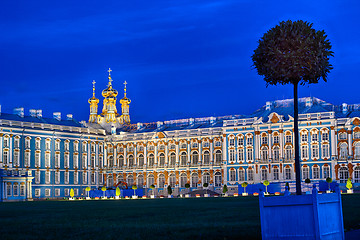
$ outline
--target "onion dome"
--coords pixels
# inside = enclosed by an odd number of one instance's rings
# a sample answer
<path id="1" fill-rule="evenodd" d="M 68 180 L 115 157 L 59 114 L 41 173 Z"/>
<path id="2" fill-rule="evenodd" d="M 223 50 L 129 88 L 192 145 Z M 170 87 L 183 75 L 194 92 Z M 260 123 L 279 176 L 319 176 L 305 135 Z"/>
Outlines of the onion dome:
<path id="1" fill-rule="evenodd" d="M 94 79 L 92 83 L 93 85 L 93 95 L 91 98 L 90 97 L 88 101 L 91 105 L 91 103 L 99 103 L 99 98 L 98 100 L 95 96 L 95 83 L 96 83 Z"/>
<path id="2" fill-rule="evenodd" d="M 108 75 L 109 82 L 107 88 L 102 91 L 102 96 L 105 98 L 116 98 L 117 94 L 118 96 L 118 91 L 112 88 L 112 81 L 114 80 L 112 80 L 110 72 L 112 71 L 109 67 L 108 73 L 109 71 L 109 77 Z"/>

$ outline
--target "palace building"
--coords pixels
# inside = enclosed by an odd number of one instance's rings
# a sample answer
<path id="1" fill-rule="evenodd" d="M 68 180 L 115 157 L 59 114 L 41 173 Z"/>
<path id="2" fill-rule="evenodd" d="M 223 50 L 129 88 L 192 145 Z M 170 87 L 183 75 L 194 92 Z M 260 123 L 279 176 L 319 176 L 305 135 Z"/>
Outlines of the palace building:
<path id="1" fill-rule="evenodd" d="M 86 187 L 97 189 L 103 186 L 111 188 L 123 182 L 130 186 L 135 184 L 146 192 L 153 183 L 156 187 L 155 191 L 157 195 L 166 195 L 168 184 L 172 187 L 174 195 L 185 193 L 185 183 L 190 183 L 190 190 L 201 189 L 204 183 L 208 183 L 210 189 L 219 192 L 226 183 L 231 193 L 237 192 L 238 185 L 245 181 L 251 184 L 268 180 L 272 182 L 295 182 L 293 116 L 293 99 L 268 102 L 250 115 L 238 115 L 183 119 L 150 123 L 131 123 L 129 109 L 131 100 L 127 98 L 127 82 L 124 83 L 124 97 L 118 101 L 121 105 L 121 114 L 116 108 L 118 92 L 112 85 L 111 71 L 109 68 L 108 85 L 102 92 L 103 104 L 101 114 L 98 110 L 99 100 L 95 95 L 95 81 L 93 81 L 93 94 L 89 100 L 90 108 L 89 121 L 77 122 L 69 113 L 64 120 L 59 112 L 53 114 L 53 118 L 42 117 L 42 110 L 31 109 L 26 116 L 23 108 L 14 109 L 14 114 L 0 113 L 0 201 L 25 200 L 36 198 L 61 198 L 69 196 L 70 189 L 74 189 L 75 197 L 84 196 Z M 299 120 L 301 169 L 302 179 L 308 178 L 315 182 L 330 177 L 344 184 L 349 177 L 356 183 L 360 183 L 360 104 L 337 106 L 313 97 L 299 98 Z"/>

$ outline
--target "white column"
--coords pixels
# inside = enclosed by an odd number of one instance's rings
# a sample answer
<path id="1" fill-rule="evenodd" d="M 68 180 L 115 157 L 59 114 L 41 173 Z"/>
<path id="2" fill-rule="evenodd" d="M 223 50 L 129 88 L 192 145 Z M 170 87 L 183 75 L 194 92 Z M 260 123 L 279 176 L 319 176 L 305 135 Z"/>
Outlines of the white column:
<path id="1" fill-rule="evenodd" d="M 260 149 L 259 151 L 260 141 L 260 134 L 256 134 L 257 131 L 255 131 L 255 135 L 253 143 L 255 152 L 255 160 L 257 160 L 258 162 L 259 158 L 259 153 Z"/>
<path id="2" fill-rule="evenodd" d="M 144 167 L 142 168 L 146 168 L 147 164 L 147 144 L 145 144 L 144 149 Z M 146 181 L 146 179 L 143 180 Z"/>
<path id="3" fill-rule="evenodd" d="M 201 139 L 199 143 L 198 142 L 199 150 L 199 156 L 198 163 L 199 165 L 202 164 L 203 160 L 202 150 L 202 146 Z"/>
<path id="4" fill-rule="evenodd" d="M 158 160 L 158 143 L 155 143 L 155 152 L 154 150 L 155 159 L 154 160 L 155 166 L 157 166 Z"/>
<path id="5" fill-rule="evenodd" d="M 223 142 L 222 145 L 222 149 L 223 159 L 221 159 L 227 163 L 227 159 L 226 155 L 227 157 L 227 153 L 226 138 L 226 134 L 223 134 L 223 139 L 222 137 Z"/>
<path id="6" fill-rule="evenodd" d="M 0 136 L 0 167 L 3 167 L 3 136 Z"/>
<path id="7" fill-rule="evenodd" d="M 135 147 L 134 148 L 134 165 L 137 166 L 138 166 L 137 150 L 137 143 L 134 143 Z"/>
<path id="8" fill-rule="evenodd" d="M 349 146 L 348 148 L 349 156 L 352 156 L 352 132 L 350 127 L 348 130 L 348 140 Z"/>
<path id="9" fill-rule="evenodd" d="M 126 167 L 127 165 L 127 146 L 125 143 L 124 150 L 124 165 L 122 166 Z"/>
<path id="10" fill-rule="evenodd" d="M 213 159 L 214 149 L 214 140 L 212 139 L 210 139 L 210 163 L 213 163 Z"/>
<path id="11" fill-rule="evenodd" d="M 13 137 L 9 137 L 9 156 L 8 154 L 9 162 L 9 167 L 13 166 L 12 165 L 12 161 L 13 149 L 12 145 L 13 145 L 12 141 Z"/>
<path id="12" fill-rule="evenodd" d="M 272 137 L 271 130 L 267 132 L 270 134 L 268 134 L 268 138 L 269 150 L 269 159 L 272 159 Z"/>
<path id="13" fill-rule="evenodd" d="M 165 166 L 168 166 L 168 142 L 165 142 Z"/>
<path id="14" fill-rule="evenodd" d="M 330 143 L 331 149 L 331 157 L 336 157 L 337 142 L 335 132 L 334 127 L 332 127 L 330 132 L 331 136 L 331 145 Z"/>
<path id="15" fill-rule="evenodd" d="M 114 145 L 113 151 L 114 149 L 113 154 L 114 164 L 114 168 L 118 167 L 117 166 L 117 148 L 115 144 L 113 143 L 114 144 L 113 147 Z"/>
<path id="16" fill-rule="evenodd" d="M 176 148 L 176 165 L 179 165 L 179 144 L 180 144 L 177 140 L 175 144 Z"/>
<path id="17" fill-rule="evenodd" d="M 188 162 L 187 160 L 188 164 L 186 165 L 190 165 L 191 160 L 190 156 L 191 158 L 191 153 L 190 146 L 191 142 L 189 141 L 187 141 L 187 152 Z"/>
<path id="18" fill-rule="evenodd" d="M 280 137 L 279 135 L 280 141 L 280 158 L 283 159 L 284 159 L 284 155 L 285 157 L 284 153 L 285 149 L 284 148 L 284 141 L 283 137 L 284 139 L 284 134 L 282 128 L 280 131 Z"/>

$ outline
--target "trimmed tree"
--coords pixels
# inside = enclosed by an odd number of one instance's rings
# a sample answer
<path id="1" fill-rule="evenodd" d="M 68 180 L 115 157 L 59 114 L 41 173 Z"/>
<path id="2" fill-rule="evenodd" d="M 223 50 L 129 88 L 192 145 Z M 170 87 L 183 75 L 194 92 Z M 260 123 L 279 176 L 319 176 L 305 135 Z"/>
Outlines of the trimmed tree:
<path id="1" fill-rule="evenodd" d="M 297 195 L 301 195 L 301 181 L 300 170 L 299 147 L 298 114 L 298 84 L 303 85 L 307 84 L 318 83 L 321 78 L 326 82 L 328 74 L 333 67 L 329 62 L 329 58 L 334 55 L 331 50 L 331 44 L 324 31 L 318 31 L 312 28 L 312 23 L 305 22 L 301 20 L 295 21 L 281 21 L 278 25 L 272 28 L 267 32 L 263 36 L 258 42 L 258 46 L 254 51 L 252 56 L 253 64 L 259 75 L 264 76 L 267 85 L 290 84 L 294 85 L 294 133 L 296 181 L 296 191 Z"/>
<path id="2" fill-rule="evenodd" d="M 119 187 L 117 187 L 116 190 L 115 194 L 117 195 L 115 196 L 120 196 L 121 192 Z"/>
<path id="3" fill-rule="evenodd" d="M 247 182 L 243 182 L 241 185 L 244 189 L 244 193 L 246 193 L 246 188 L 248 185 L 248 183 Z"/>
<path id="4" fill-rule="evenodd" d="M 328 177 L 327 176 L 326 181 L 328 184 L 329 192 L 331 190 L 330 187 L 331 182 L 332 184 L 332 178 Z"/>
<path id="5" fill-rule="evenodd" d="M 226 183 L 223 187 L 223 191 L 222 191 L 225 195 L 228 191 L 228 189 Z"/>
<path id="6" fill-rule="evenodd" d="M 151 195 L 155 195 L 154 194 L 155 185 L 153 183 L 150 187 L 150 189 L 151 189 L 153 194 Z"/>
<path id="7" fill-rule="evenodd" d="M 71 187 L 70 192 L 70 197 L 73 198 L 74 196 L 74 191 Z"/>
<path id="8" fill-rule="evenodd" d="M 307 184 L 310 184 L 311 182 L 312 181 L 308 178 L 306 178 L 304 182 Z"/>
<path id="9" fill-rule="evenodd" d="M 208 186 L 210 185 L 206 182 L 202 184 L 204 185 L 203 186 L 206 190 L 206 195 L 208 191 Z"/>
<path id="10" fill-rule="evenodd" d="M 136 194 L 136 192 L 135 192 L 137 188 L 137 186 L 135 185 L 133 185 L 132 188 L 134 191 L 134 197 Z"/>
<path id="11" fill-rule="evenodd" d="M 268 192 L 267 189 L 267 188 L 270 183 L 268 180 L 265 180 L 263 183 L 263 184 L 266 188 L 266 194 Z"/>
<path id="12" fill-rule="evenodd" d="M 91 189 L 89 186 L 88 187 L 87 186 L 85 190 L 87 191 L 87 197 L 89 197 L 89 192 Z"/>
<path id="13" fill-rule="evenodd" d="M 352 183 L 351 178 L 348 178 L 346 185 L 346 187 L 350 190 L 351 190 L 353 186 Z"/>

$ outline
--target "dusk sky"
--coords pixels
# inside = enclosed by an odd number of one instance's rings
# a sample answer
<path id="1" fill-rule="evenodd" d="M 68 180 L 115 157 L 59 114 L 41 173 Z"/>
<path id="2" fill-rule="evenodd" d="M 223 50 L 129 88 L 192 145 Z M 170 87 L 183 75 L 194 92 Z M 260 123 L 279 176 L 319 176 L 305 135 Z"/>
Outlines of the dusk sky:
<path id="1" fill-rule="evenodd" d="M 24 107 L 27 115 L 30 108 L 43 109 L 43 116 L 51 117 L 53 112 L 60 111 L 64 116 L 71 112 L 77 120 L 88 120 L 89 110 L 88 98 L 92 95 L 92 80 L 96 81 L 96 95 L 100 100 L 99 114 L 102 108 L 101 92 L 107 85 L 107 68 L 112 68 L 113 85 L 119 92 L 118 101 L 122 98 L 123 81 L 128 81 L 128 96 L 131 100 L 130 113 L 132 123 L 159 121 L 191 117 L 204 117 L 237 114 L 250 114 L 270 100 L 292 98 L 292 86 L 267 86 L 252 66 L 251 56 L 259 38 L 268 30 L 283 20 L 303 20 L 312 22 L 315 29 L 325 31 L 333 46 L 334 56 L 330 61 L 334 68 L 329 75 L 327 83 L 300 87 L 299 97 L 314 96 L 334 104 L 349 103 L 360 103 L 359 85 L 360 47 L 360 3 L 355 1 L 215 1 L 56 1 L 2 1 L 0 5 L 0 67 L 1 73 L 0 102 L 3 112 L 11 112 L 14 107 Z M 116 105 L 121 112 L 120 102 Z"/>

